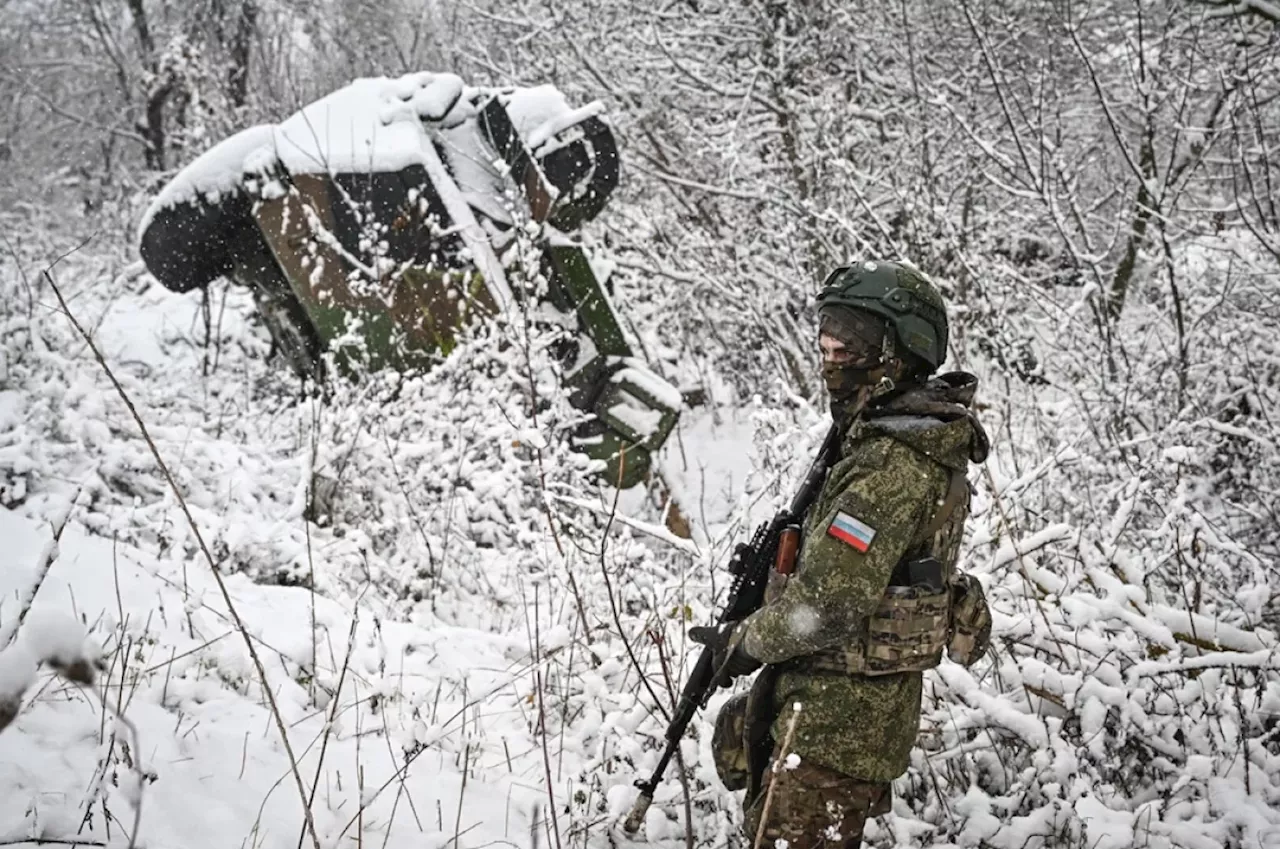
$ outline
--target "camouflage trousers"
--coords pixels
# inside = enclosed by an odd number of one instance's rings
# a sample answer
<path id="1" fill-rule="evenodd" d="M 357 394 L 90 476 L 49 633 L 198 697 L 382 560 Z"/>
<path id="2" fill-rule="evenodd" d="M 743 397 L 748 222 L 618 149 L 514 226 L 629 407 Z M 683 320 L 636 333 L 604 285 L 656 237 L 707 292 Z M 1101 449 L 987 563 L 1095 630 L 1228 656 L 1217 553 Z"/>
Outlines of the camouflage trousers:
<path id="1" fill-rule="evenodd" d="M 815 764 L 802 762 L 792 769 L 781 769 L 771 776 L 773 784 L 771 799 L 768 794 L 770 774 L 766 773 L 764 789 L 745 807 L 744 830 L 749 846 L 754 846 L 762 815 L 765 819 L 760 849 L 776 849 L 779 840 L 786 840 L 786 849 L 860 849 L 866 819 L 889 812 L 892 796 L 890 783 L 868 783 Z M 775 748 L 774 758 L 783 757 Z"/>

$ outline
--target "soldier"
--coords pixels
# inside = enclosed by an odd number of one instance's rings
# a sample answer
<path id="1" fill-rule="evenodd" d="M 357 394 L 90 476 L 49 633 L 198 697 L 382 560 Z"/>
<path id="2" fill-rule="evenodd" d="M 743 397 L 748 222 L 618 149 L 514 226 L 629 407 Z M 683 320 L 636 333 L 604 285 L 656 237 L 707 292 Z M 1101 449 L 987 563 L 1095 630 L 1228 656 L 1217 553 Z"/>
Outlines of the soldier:
<path id="1" fill-rule="evenodd" d="M 746 789 L 744 824 L 749 846 L 760 833 L 766 846 L 859 848 L 866 819 L 890 811 L 891 782 L 906 770 L 919 725 L 923 671 L 938 664 L 944 651 L 966 666 L 986 652 L 991 620 L 977 580 L 955 569 L 970 499 L 966 476 L 968 462 L 983 462 L 990 444 L 972 409 L 977 378 L 959 371 L 930 378 L 945 358 L 948 329 L 944 302 L 933 284 L 911 266 L 888 262 L 866 262 L 832 271 L 818 298 L 822 373 L 842 440 L 819 497 L 806 515 L 798 569 L 766 605 L 730 630 L 690 628 L 691 637 L 715 649 L 716 666 L 735 678 L 765 666 L 749 691 L 729 701 L 718 718 L 713 743 L 718 771 L 729 789 Z M 792 722 L 791 744 L 783 749 Z"/>

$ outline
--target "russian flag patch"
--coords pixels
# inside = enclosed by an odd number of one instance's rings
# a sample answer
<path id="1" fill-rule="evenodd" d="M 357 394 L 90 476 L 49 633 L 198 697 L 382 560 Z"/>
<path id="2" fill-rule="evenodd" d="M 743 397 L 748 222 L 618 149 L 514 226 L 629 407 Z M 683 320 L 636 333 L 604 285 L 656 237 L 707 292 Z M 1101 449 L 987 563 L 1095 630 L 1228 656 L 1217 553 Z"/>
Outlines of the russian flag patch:
<path id="1" fill-rule="evenodd" d="M 875 529 L 845 512 L 838 510 L 827 529 L 829 535 L 851 546 L 859 552 L 866 553 L 876 533 Z"/>

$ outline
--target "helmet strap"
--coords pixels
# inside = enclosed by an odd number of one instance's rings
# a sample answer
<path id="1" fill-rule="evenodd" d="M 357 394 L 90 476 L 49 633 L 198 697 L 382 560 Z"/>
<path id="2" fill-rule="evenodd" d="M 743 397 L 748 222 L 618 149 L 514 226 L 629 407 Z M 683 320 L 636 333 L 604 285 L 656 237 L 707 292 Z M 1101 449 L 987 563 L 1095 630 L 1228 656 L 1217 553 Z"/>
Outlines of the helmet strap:
<path id="1" fill-rule="evenodd" d="M 880 359 L 877 367 L 882 373 L 878 380 L 872 386 L 871 397 L 876 398 L 892 392 L 896 387 L 895 378 L 901 370 L 901 362 L 896 356 L 894 332 L 887 330 L 882 342 Z"/>

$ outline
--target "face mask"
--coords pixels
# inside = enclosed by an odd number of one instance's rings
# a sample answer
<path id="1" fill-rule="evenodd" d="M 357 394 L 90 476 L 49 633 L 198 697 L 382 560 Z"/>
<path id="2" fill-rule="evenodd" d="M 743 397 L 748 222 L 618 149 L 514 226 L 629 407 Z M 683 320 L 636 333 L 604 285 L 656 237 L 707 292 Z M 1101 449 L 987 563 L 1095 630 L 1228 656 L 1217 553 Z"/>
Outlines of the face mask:
<path id="1" fill-rule="evenodd" d="M 827 389 L 833 398 L 849 396 L 860 387 L 877 384 L 884 373 L 883 336 L 874 341 L 863 336 L 839 332 L 839 328 L 830 328 L 825 325 L 819 340 L 822 351 L 822 374 Z"/>
<path id="2" fill-rule="evenodd" d="M 842 357 L 836 363 L 824 358 L 822 369 L 823 380 L 829 396 L 833 415 L 838 422 L 848 421 L 857 416 L 872 399 L 892 391 L 896 387 L 890 373 L 895 362 L 886 358 L 883 349 L 866 346 L 850 351 L 850 346 L 846 342 Z"/>
<path id="3" fill-rule="evenodd" d="M 879 384 L 885 375 L 884 363 L 877 357 L 845 363 L 824 363 L 822 367 L 823 380 L 827 390 L 833 399 L 844 398 L 856 393 L 858 389 Z"/>

